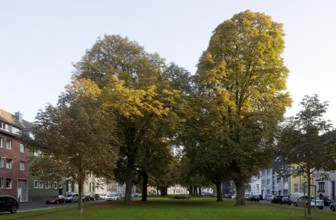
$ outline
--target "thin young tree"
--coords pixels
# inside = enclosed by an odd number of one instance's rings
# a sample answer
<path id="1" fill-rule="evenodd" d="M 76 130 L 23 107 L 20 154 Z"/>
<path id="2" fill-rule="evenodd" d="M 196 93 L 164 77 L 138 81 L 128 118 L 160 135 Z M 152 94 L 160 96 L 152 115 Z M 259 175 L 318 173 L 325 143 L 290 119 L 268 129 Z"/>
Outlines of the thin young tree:
<path id="1" fill-rule="evenodd" d="M 83 186 L 89 174 L 93 174 L 98 177 L 111 178 L 118 153 L 118 147 L 115 137 L 115 120 L 114 116 L 102 110 L 102 105 L 101 90 L 97 87 L 95 83 L 89 80 L 75 80 L 67 88 L 66 92 L 60 96 L 57 106 L 48 105 L 44 111 L 40 111 L 37 116 L 35 126 L 32 131 L 35 138 L 28 141 L 29 147 L 40 154 L 32 159 L 32 170 L 41 176 L 50 176 L 55 178 L 55 174 L 60 177 L 65 177 L 78 184 L 79 192 L 79 200 L 78 211 L 81 216 L 83 213 L 83 206 L 82 202 L 83 190 Z"/>
<path id="2" fill-rule="evenodd" d="M 308 194 L 308 198 L 311 198 L 311 192 L 312 181 L 315 171 L 322 170 L 327 171 L 332 167 L 330 163 L 334 163 L 335 158 L 327 158 L 334 155 L 332 153 L 333 149 L 331 140 L 329 136 L 331 127 L 330 122 L 323 118 L 328 108 L 328 102 L 320 102 L 318 95 L 305 96 L 300 103 L 301 109 L 296 115 L 288 118 L 280 128 L 278 144 L 279 155 L 283 157 L 290 164 L 295 164 L 295 168 L 293 167 L 289 171 L 291 175 L 300 176 L 306 176 L 306 193 Z M 311 218 L 311 207 L 307 206 L 307 218 Z"/>

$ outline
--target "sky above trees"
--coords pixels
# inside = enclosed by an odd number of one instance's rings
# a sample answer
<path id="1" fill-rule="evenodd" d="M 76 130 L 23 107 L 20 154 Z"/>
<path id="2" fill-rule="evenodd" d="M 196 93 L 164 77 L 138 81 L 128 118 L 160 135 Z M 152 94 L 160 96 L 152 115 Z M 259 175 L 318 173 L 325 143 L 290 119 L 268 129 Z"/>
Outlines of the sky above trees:
<path id="1" fill-rule="evenodd" d="M 12 113 L 18 111 L 22 112 L 26 120 L 33 121 L 39 108 L 44 110 L 46 103 L 56 104 L 59 95 L 64 91 L 64 87 L 70 83 L 74 68 L 72 64 L 78 62 L 85 53 L 96 41 L 99 36 L 117 34 L 128 38 L 132 41 L 136 41 L 149 52 L 156 52 L 168 62 L 172 61 L 178 65 L 185 68 L 193 74 L 196 70 L 196 65 L 202 53 L 207 47 L 213 31 L 223 21 L 229 19 L 235 14 L 248 9 L 255 12 L 262 12 L 272 17 L 272 20 L 284 24 L 285 40 L 284 61 L 290 71 L 287 85 L 294 101 L 292 108 L 288 111 L 287 115 L 294 115 L 297 111 L 297 105 L 305 95 L 318 94 L 321 101 L 329 101 L 330 106 L 326 117 L 336 124 L 336 109 L 335 86 L 336 78 L 333 53 L 336 49 L 335 37 L 336 31 L 332 28 L 336 17 L 336 2 L 332 0 L 317 1 L 303 0 L 246 1 L 242 0 L 232 1 L 227 0 L 199 1 L 191 0 L 179 1 L 175 0 L 158 2 L 153 0 L 135 1 L 109 1 L 105 0 L 87 1 L 76 0 L 72 1 L 61 0 L 52 2 L 39 0 L 23 1 L 13 1 L 5 0 L 0 2 L 0 24 L 1 28 L 0 47 L 0 79 L 1 83 L 0 108 Z"/>

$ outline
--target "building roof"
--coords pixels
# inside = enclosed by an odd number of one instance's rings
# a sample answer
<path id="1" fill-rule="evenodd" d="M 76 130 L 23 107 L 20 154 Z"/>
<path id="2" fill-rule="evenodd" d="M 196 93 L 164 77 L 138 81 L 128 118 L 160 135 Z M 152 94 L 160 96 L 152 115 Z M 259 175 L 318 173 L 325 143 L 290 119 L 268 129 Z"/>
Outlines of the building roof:
<path id="1" fill-rule="evenodd" d="M 28 129 L 33 127 L 33 124 L 25 120 L 20 121 L 15 115 L 13 115 L 2 109 L 0 109 L 0 121 L 2 121 L 12 125 L 20 129 Z"/>

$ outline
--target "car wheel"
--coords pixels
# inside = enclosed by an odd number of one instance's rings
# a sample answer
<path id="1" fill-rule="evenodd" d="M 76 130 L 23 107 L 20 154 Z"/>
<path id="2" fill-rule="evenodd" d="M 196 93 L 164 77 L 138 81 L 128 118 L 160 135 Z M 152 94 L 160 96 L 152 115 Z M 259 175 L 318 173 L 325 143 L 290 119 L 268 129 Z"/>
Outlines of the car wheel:
<path id="1" fill-rule="evenodd" d="M 335 211 L 336 210 L 335 207 L 336 206 L 332 206 L 330 207 L 332 211 Z"/>
<path id="2" fill-rule="evenodd" d="M 16 213 L 17 211 L 17 207 L 16 206 L 12 206 L 10 210 L 11 213 Z"/>
<path id="3" fill-rule="evenodd" d="M 59 201 L 56 201 L 56 204 L 59 204 Z"/>
<path id="4" fill-rule="evenodd" d="M 322 210 L 324 207 L 322 206 L 318 208 Z"/>

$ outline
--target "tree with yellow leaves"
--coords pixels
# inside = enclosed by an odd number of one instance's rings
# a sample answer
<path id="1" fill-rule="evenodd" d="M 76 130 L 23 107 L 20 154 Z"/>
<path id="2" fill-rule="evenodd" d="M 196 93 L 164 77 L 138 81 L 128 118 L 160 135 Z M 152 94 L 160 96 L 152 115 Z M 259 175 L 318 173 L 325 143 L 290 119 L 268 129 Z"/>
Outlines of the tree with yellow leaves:
<path id="1" fill-rule="evenodd" d="M 86 78 L 95 81 L 99 88 L 102 89 L 105 110 L 112 113 L 116 116 L 115 121 L 117 125 L 119 147 L 120 149 L 120 157 L 118 163 L 118 170 L 123 171 L 124 179 L 126 184 L 125 199 L 125 204 L 131 204 L 131 191 L 134 178 L 134 173 L 141 165 L 148 163 L 143 161 L 151 158 L 149 157 L 144 157 L 147 148 L 151 147 L 157 152 L 152 152 L 163 156 L 168 152 L 166 148 L 169 146 L 169 132 L 176 128 L 175 125 L 178 120 L 175 111 L 176 105 L 175 101 L 179 96 L 179 91 L 171 87 L 164 77 L 163 71 L 165 67 L 163 59 L 156 54 L 150 54 L 145 52 L 143 48 L 136 43 L 116 35 L 100 38 L 76 66 L 77 70 L 74 77 L 77 78 Z M 152 146 L 153 144 L 158 145 L 154 149 Z"/>
<path id="2" fill-rule="evenodd" d="M 234 180 L 237 191 L 237 205 L 245 204 L 243 194 L 245 185 L 253 174 L 257 174 L 258 170 L 270 162 L 274 133 L 278 123 L 282 119 L 286 109 L 291 103 L 290 97 L 286 91 L 286 82 L 288 71 L 281 56 L 284 48 L 283 32 L 282 25 L 272 21 L 270 17 L 262 13 L 255 13 L 248 10 L 235 15 L 230 19 L 220 24 L 214 31 L 207 49 L 200 58 L 196 75 L 196 82 L 199 101 L 199 115 L 204 125 L 199 133 L 203 135 L 198 144 L 198 148 L 206 148 L 201 156 L 205 164 L 211 164 L 211 155 L 218 151 L 217 155 L 222 155 L 222 167 L 216 168 L 214 174 L 218 175 L 218 171 L 221 169 Z M 206 152 L 209 152 L 208 163 L 206 159 Z"/>

